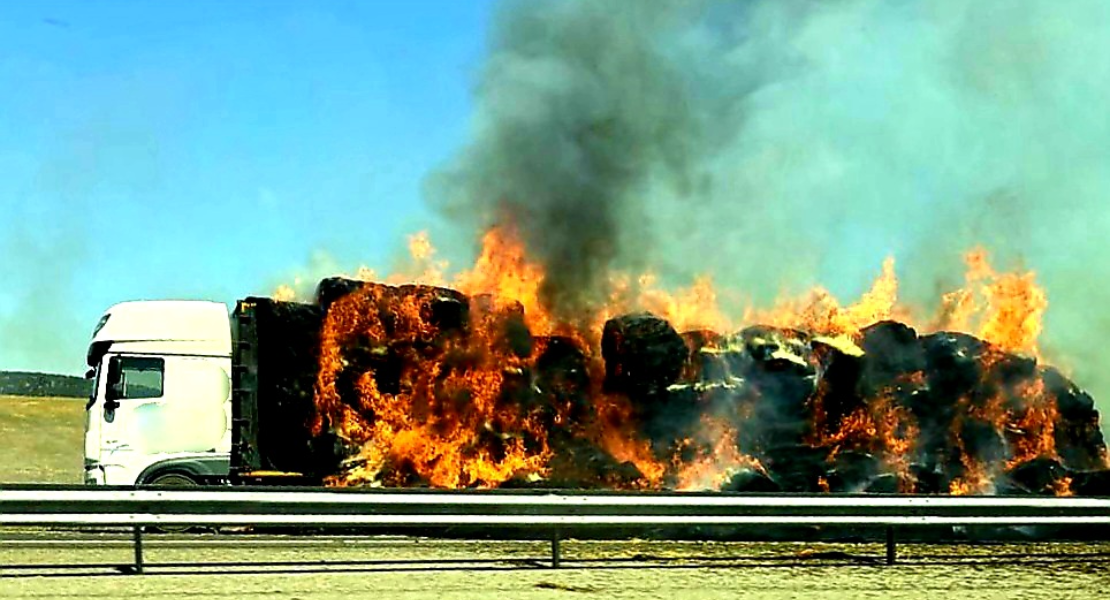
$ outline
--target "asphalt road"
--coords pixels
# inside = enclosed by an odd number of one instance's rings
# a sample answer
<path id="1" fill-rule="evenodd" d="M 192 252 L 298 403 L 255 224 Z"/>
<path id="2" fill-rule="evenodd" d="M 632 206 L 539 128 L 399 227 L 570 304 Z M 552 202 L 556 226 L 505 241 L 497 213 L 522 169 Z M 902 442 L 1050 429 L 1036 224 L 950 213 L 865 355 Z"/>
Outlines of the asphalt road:
<path id="1" fill-rule="evenodd" d="M 302 599 L 405 598 L 466 599 L 489 598 L 868 598 L 929 600 L 959 598 L 1093 598 L 1101 595 L 1110 578 L 1110 544 L 1048 544 L 973 546 L 902 545 L 898 566 L 881 564 L 882 546 L 792 543 L 604 542 L 564 541 L 564 568 L 551 570 L 548 543 L 403 538 L 311 537 L 239 535 L 147 535 L 144 544 L 147 574 L 127 575 L 115 567 L 130 564 L 133 554 L 127 533 L 78 534 L 61 532 L 0 531 L 0 598 L 297 598 Z"/>

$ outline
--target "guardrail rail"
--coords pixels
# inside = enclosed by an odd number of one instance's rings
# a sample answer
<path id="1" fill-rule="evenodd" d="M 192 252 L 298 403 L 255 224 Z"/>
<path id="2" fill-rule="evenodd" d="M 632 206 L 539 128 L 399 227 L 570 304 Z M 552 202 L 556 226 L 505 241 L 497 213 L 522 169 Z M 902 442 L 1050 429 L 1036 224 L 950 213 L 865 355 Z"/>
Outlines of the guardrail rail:
<path id="1" fill-rule="evenodd" d="M 205 487 L 180 489 L 65 486 L 0 486 L 0 526 L 43 526 L 60 527 L 125 526 L 134 530 L 134 573 L 143 573 L 143 527 L 190 526 L 405 527 L 432 528 L 461 526 L 480 529 L 512 527 L 551 534 L 551 566 L 561 566 L 560 533 L 570 529 L 619 530 L 701 526 L 807 526 L 850 525 L 886 527 L 886 563 L 896 562 L 896 529 L 929 526 L 1015 526 L 1110 525 L 1110 498 L 1000 497 L 877 495 L 783 495 L 700 493 L 636 493 L 552 491 L 447 491 L 433 490 Z"/>

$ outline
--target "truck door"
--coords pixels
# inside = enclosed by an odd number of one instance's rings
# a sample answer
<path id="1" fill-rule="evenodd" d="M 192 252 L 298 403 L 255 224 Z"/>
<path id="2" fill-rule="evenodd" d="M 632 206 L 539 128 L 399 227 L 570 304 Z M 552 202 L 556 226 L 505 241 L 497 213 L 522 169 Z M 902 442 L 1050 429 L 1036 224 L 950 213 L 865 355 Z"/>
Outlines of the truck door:
<path id="1" fill-rule="evenodd" d="M 225 455 L 230 452 L 230 384 L 228 358 L 172 355 L 115 355 L 108 358 L 103 410 L 100 428 L 100 461 L 105 473 L 105 483 L 111 485 L 133 485 L 145 468 L 156 462 L 186 455 Z"/>
<path id="2" fill-rule="evenodd" d="M 104 471 L 105 483 L 111 485 L 131 485 L 146 461 L 142 434 L 137 415 L 158 408 L 164 393 L 165 357 L 111 355 L 106 358 L 107 372 L 100 426 L 100 463 Z"/>

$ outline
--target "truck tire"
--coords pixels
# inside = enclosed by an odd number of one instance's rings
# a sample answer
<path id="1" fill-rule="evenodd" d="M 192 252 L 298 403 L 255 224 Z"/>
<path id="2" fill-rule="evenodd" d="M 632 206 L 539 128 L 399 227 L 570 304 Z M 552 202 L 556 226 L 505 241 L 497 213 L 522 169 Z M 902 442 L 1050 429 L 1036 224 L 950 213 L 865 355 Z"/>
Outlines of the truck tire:
<path id="1" fill-rule="evenodd" d="M 147 485 L 170 487 L 195 487 L 201 485 L 198 481 L 186 474 L 178 472 L 167 472 L 155 476 L 147 481 Z M 158 526 L 147 527 L 147 531 L 165 533 L 169 534 L 176 533 L 184 533 L 201 531 L 205 529 L 194 526 L 184 525 L 158 525 Z"/>
<path id="2" fill-rule="evenodd" d="M 160 474 L 149 480 L 148 485 L 176 487 L 194 487 L 200 485 L 198 481 L 186 474 L 175 472 Z"/>

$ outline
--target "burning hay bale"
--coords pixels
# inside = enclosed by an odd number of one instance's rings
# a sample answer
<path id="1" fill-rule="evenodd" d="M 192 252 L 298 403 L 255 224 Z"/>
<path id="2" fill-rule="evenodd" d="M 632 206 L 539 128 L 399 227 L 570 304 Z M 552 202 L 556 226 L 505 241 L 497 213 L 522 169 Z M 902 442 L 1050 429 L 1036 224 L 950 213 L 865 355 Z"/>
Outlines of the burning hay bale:
<path id="1" fill-rule="evenodd" d="M 606 369 L 605 386 L 608 391 L 643 397 L 664 395 L 666 388 L 677 380 L 687 359 L 688 351 L 685 341 L 668 322 L 648 312 L 614 318 L 606 322 L 602 336 L 601 347 Z"/>
<path id="2" fill-rule="evenodd" d="M 321 282 L 307 327 L 317 327 L 319 368 L 310 381 L 315 403 L 311 433 L 344 454 L 309 471 L 326 473 L 334 485 L 421 485 L 441 487 L 533 487 L 699 489 L 745 492 L 1088 493 L 1107 490 L 1106 449 L 1092 399 L 1057 371 L 966 334 L 942 332 L 923 335 L 905 324 L 887 320 L 872 324 L 851 337 L 829 338 L 798 330 L 758 326 L 731 333 L 676 330 L 667 320 L 646 312 L 611 317 L 598 332 L 566 327 L 565 333 L 534 335 L 521 304 L 429 286 L 390 286 L 335 278 Z"/>

